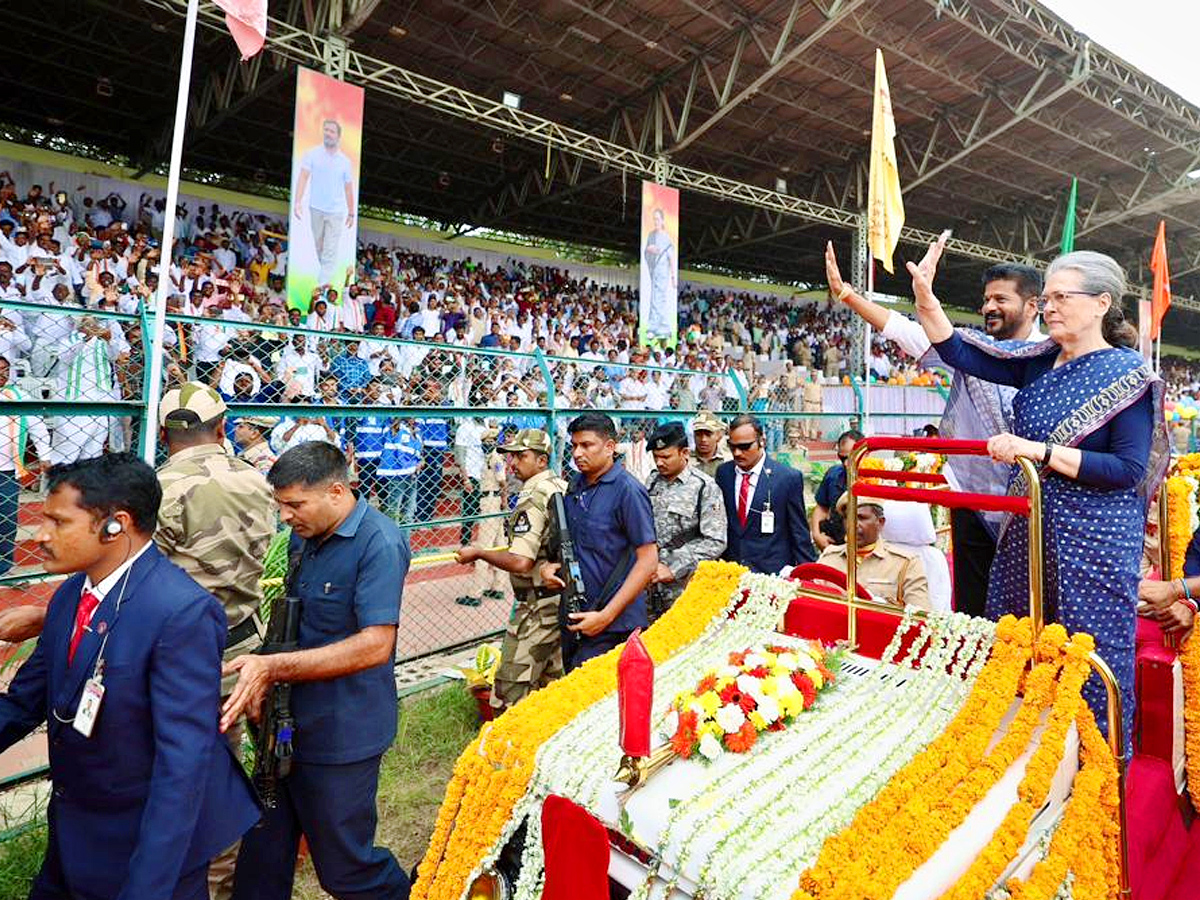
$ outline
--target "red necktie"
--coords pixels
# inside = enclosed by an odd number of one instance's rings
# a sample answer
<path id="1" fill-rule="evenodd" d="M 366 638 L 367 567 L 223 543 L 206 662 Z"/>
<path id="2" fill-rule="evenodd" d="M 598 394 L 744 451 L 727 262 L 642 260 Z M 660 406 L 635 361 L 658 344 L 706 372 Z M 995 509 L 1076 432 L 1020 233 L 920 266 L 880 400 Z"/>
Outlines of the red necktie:
<path id="1" fill-rule="evenodd" d="M 741 472 L 743 479 L 740 489 L 738 504 L 738 515 L 741 526 L 745 527 L 748 521 L 750 489 L 750 483 L 752 472 Z"/>
<path id="2" fill-rule="evenodd" d="M 72 662 L 78 645 L 82 639 L 84 631 L 90 623 L 93 615 L 101 600 L 93 592 L 85 590 L 81 596 L 77 610 L 74 630 L 71 637 L 68 654 L 68 665 Z"/>

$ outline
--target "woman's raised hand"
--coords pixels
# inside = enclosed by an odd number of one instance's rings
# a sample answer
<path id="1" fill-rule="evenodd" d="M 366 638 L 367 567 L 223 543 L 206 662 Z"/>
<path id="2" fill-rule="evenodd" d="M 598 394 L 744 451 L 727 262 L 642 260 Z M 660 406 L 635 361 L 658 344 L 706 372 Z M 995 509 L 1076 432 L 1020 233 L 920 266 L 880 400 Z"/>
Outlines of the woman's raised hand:
<path id="1" fill-rule="evenodd" d="M 915 304 L 918 314 L 930 313 L 942 310 L 939 301 L 933 292 L 931 277 L 917 264 L 910 261 L 906 263 L 906 267 L 912 277 L 912 285 Z"/>

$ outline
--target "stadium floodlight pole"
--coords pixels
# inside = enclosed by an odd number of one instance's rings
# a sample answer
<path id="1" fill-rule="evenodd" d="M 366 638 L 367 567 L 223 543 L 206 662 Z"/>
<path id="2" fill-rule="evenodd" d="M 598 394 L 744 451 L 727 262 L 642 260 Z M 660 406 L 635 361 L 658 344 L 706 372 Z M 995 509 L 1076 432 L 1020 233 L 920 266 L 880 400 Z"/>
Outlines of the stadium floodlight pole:
<path id="1" fill-rule="evenodd" d="M 170 270 L 173 257 L 173 246 L 179 188 L 184 131 L 186 127 L 193 55 L 199 0 L 188 0 L 181 60 L 169 170 L 165 212 L 159 266 L 159 281 L 154 302 L 153 333 L 148 344 L 143 334 L 143 352 L 151 354 L 144 367 L 145 376 L 149 381 L 146 393 L 146 418 L 142 432 L 142 456 L 152 467 L 155 463 L 158 432 L 157 411 L 162 391 L 163 367 L 163 341 L 165 329 L 166 303 L 170 288 Z"/>

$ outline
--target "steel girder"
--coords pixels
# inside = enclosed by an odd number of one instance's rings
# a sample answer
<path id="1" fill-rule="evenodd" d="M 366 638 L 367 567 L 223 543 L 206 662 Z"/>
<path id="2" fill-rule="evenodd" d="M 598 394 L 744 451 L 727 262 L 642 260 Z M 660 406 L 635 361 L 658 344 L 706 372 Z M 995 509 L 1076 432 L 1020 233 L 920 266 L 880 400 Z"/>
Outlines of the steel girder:
<path id="1" fill-rule="evenodd" d="M 857 228 L 858 214 L 698 170 L 665 162 L 651 155 L 542 118 L 349 49 L 346 54 L 346 78 L 452 116 L 460 117 L 540 145 L 581 157 L 599 165 L 602 169 L 615 168 L 650 179 L 666 170 L 666 182 L 678 188 L 848 230 Z M 271 51 L 296 62 L 312 65 L 324 60 L 324 42 L 315 34 L 273 19 L 268 41 Z M 1009 261 L 1013 253 L 993 247 L 952 238 L 947 248 L 953 252 L 988 261 Z M 901 239 L 921 243 L 937 239 L 932 232 L 905 227 Z M 225 29 L 219 13 L 203 7 L 200 14 L 205 25 L 217 29 Z M 150 4 L 181 15 L 185 0 L 146 0 Z"/>

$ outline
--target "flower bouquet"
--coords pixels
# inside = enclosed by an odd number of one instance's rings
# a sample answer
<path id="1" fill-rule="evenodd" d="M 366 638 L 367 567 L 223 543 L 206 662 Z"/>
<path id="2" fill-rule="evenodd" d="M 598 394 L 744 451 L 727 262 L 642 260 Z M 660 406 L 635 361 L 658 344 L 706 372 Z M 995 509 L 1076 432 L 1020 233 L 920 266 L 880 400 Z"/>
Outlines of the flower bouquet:
<path id="1" fill-rule="evenodd" d="M 727 663 L 706 673 L 693 690 L 680 693 L 668 709 L 662 729 L 676 755 L 686 760 L 696 754 L 711 763 L 725 752 L 746 753 L 753 747 L 762 732 L 783 730 L 816 702 L 819 695 L 834 683 L 841 653 L 834 652 L 816 642 L 810 641 L 795 647 L 772 645 L 730 652 Z"/>

